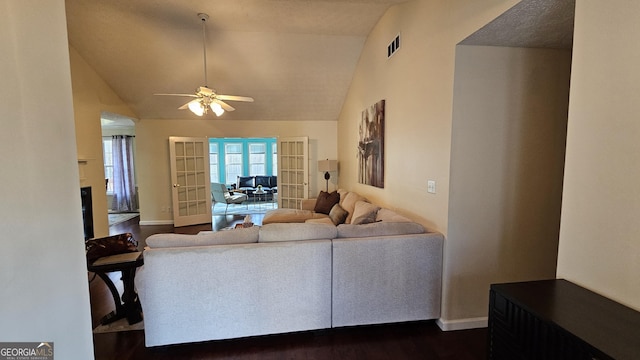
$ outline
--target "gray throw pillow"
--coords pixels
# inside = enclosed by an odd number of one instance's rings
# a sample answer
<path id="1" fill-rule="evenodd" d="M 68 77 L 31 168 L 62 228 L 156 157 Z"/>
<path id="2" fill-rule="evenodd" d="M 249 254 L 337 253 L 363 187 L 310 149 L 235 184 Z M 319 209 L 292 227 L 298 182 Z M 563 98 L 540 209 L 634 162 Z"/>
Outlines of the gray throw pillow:
<path id="1" fill-rule="evenodd" d="M 372 223 L 376 221 L 377 212 L 381 208 L 376 205 L 363 201 L 358 201 L 355 205 L 351 221 L 350 223 L 355 225 Z"/>
<path id="2" fill-rule="evenodd" d="M 376 213 L 372 212 L 352 219 L 351 224 L 358 225 L 371 223 L 376 222 Z"/>
<path id="3" fill-rule="evenodd" d="M 342 208 L 339 204 L 335 204 L 331 209 L 329 213 L 329 217 L 335 226 L 336 225 L 343 224 L 348 216 L 348 212 Z"/>

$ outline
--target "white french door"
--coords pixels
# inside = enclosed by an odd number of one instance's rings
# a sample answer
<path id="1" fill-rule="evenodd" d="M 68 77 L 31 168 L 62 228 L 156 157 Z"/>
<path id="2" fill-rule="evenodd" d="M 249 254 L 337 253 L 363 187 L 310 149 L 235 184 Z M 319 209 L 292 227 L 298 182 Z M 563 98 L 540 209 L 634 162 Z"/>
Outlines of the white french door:
<path id="1" fill-rule="evenodd" d="M 172 193 L 174 227 L 208 223 L 212 222 L 211 205 L 210 174 L 209 169 L 209 147 L 207 138 L 175 137 L 169 137 Z"/>
<path id="2" fill-rule="evenodd" d="M 308 137 L 294 137 L 292 138 L 278 138 L 278 207 L 300 209 L 301 205 L 301 200 L 307 198 L 308 194 Z"/>

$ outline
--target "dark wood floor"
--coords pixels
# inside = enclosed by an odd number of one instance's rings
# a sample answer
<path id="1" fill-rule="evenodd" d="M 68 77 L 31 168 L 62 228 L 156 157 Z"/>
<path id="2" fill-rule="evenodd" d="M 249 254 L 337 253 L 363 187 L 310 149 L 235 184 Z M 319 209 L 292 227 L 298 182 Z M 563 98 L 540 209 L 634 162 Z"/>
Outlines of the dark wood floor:
<path id="1" fill-rule="evenodd" d="M 144 332 L 140 331 L 94 334 L 95 358 L 124 360 L 133 359 L 232 359 L 244 360 L 255 359 L 421 359 L 448 360 L 477 360 L 486 359 L 487 343 L 487 329 L 481 329 L 447 332 L 442 332 L 433 321 L 410 323 L 343 328 L 250 338 L 148 348 L 144 347 Z M 215 216 L 213 224 L 186 227 L 174 229 L 171 225 L 149 226 L 138 226 L 138 218 L 110 227 L 111 235 L 129 231 L 143 244 L 144 238 L 155 233 L 170 232 L 193 234 L 203 230 L 219 229 L 242 221 L 242 216 Z M 109 292 L 101 279 L 97 278 L 90 282 L 90 292 L 93 326 L 97 326 L 101 317 L 115 308 Z M 121 284 L 116 273 L 111 278 L 121 290 Z M 261 224 L 261 217 L 252 215 L 255 224 Z"/>

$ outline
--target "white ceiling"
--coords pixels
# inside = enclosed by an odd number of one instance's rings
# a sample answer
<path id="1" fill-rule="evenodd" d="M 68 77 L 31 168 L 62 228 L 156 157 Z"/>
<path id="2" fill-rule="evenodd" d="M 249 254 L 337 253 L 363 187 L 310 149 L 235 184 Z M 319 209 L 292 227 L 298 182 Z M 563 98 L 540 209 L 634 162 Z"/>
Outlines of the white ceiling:
<path id="1" fill-rule="evenodd" d="M 189 98 L 157 96 L 153 93 L 193 93 L 198 86 L 207 85 L 221 94 L 250 96 L 256 99 L 254 103 L 230 102 L 237 110 L 223 114 L 221 119 L 256 120 L 337 120 L 366 36 L 389 7 L 408 0 L 107 0 L 66 0 L 69 42 L 141 119 L 163 119 L 198 118 L 187 110 L 178 110 Z M 461 44 L 506 46 L 571 48 L 575 0 L 524 0 L 464 40 Z M 197 13 L 206 12 L 210 17 L 206 24 L 208 84 L 204 84 L 202 25 Z M 385 56 L 387 48 L 382 48 L 380 56 Z M 215 118 L 210 112 L 206 117 Z"/>
<path id="2" fill-rule="evenodd" d="M 226 113 L 220 118 L 250 120 L 337 120 L 366 36 L 389 7 L 407 0 L 181 0 L 66 0 L 69 42 L 78 52 L 130 107 L 141 118 L 198 118 L 187 110 L 176 110 L 190 98 L 153 96 L 154 93 L 193 93 L 198 86 L 207 85 L 222 94 L 250 96 L 256 99 L 254 103 L 229 102 L 237 111 Z M 208 84 L 204 84 L 202 26 L 198 15 L 202 11 L 211 17 L 206 23 Z"/>

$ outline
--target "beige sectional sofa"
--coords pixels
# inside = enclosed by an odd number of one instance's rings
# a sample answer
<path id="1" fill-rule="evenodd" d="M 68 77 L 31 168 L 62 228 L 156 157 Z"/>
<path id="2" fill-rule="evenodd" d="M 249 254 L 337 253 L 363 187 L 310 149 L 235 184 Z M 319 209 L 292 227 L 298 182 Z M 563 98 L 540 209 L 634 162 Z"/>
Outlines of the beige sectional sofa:
<path id="1" fill-rule="evenodd" d="M 272 223 L 257 227 L 205 233 L 197 235 L 157 234 L 146 239 L 145 262 L 136 275 L 136 285 L 144 313 L 146 346 L 154 346 L 348 326 L 432 319 L 440 317 L 443 235 L 436 232 L 427 232 L 422 226 L 396 214 L 395 221 L 383 220 L 363 225 L 318 223 Z M 394 218 L 392 213 L 383 211 L 383 216 Z"/>

